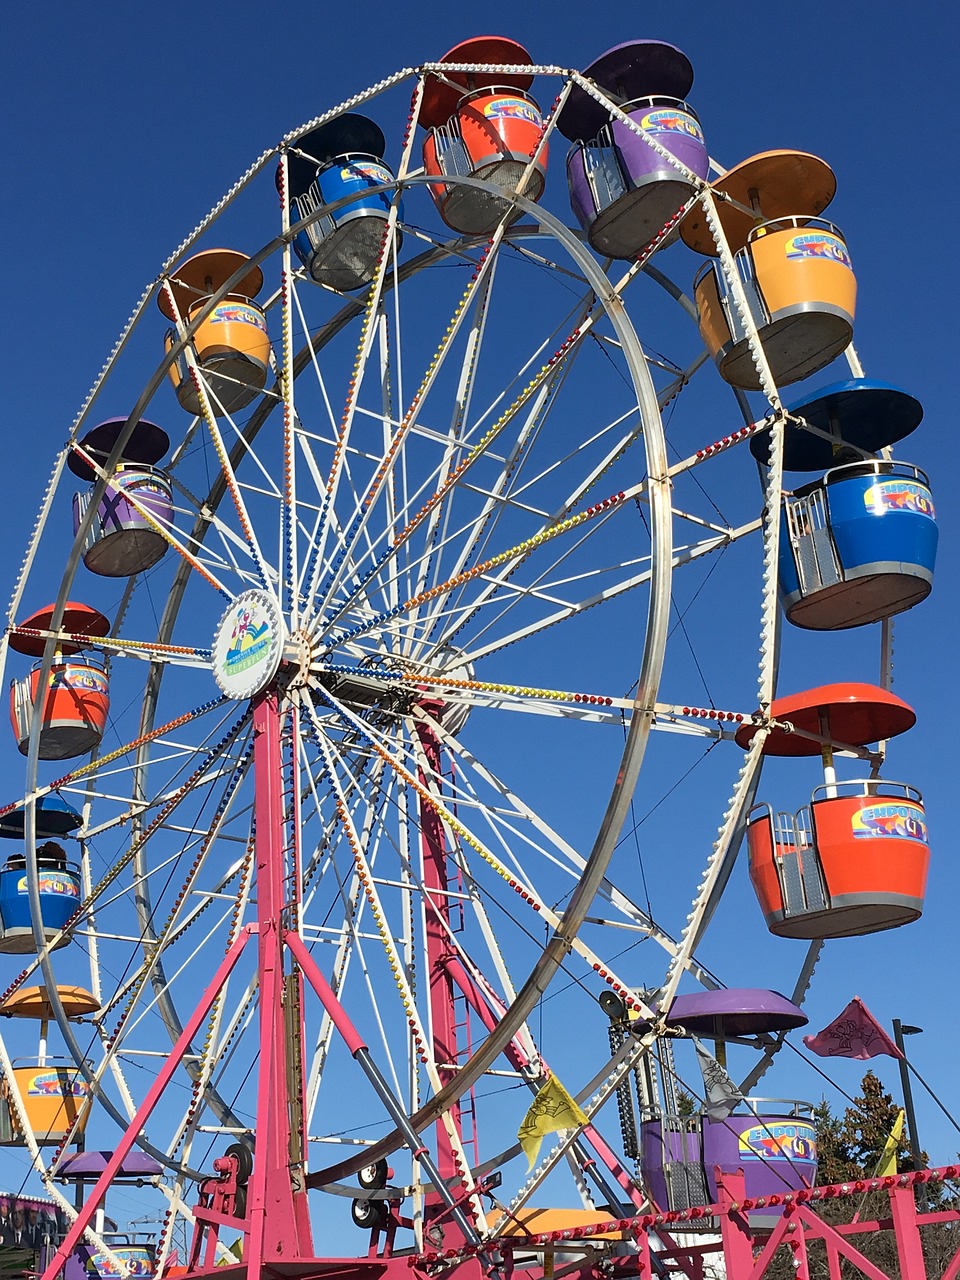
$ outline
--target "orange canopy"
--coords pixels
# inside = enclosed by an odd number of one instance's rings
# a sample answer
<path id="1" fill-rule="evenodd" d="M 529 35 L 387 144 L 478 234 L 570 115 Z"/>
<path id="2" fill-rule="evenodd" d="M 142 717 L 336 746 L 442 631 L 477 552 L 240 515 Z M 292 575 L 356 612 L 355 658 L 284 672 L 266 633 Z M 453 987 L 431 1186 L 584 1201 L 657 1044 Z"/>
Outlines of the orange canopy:
<path id="1" fill-rule="evenodd" d="M 110 630 L 110 620 L 96 609 L 81 603 L 68 601 L 64 606 L 60 631 L 79 636 L 100 637 L 106 636 Z M 49 631 L 56 606 L 50 604 L 38 610 L 11 630 L 9 643 L 11 648 L 23 654 L 38 657 L 42 656 L 46 642 L 44 637 L 21 634 L 21 630 Z M 60 652 L 67 655 L 80 651 L 86 645 L 76 640 L 58 645 Z"/>
<path id="2" fill-rule="evenodd" d="M 181 315 L 185 317 L 193 303 L 214 293 L 249 260 L 247 255 L 237 250 L 222 248 L 213 248 L 193 255 L 171 273 L 170 280 Z M 235 285 L 231 293 L 250 299 L 255 298 L 263 286 L 263 275 L 259 266 L 251 266 Z M 170 320 L 176 319 L 166 291 L 162 290 L 157 295 L 158 308 Z"/>
<path id="3" fill-rule="evenodd" d="M 54 1016 L 47 986 L 32 986 L 18 989 L 0 1003 L 0 1015 L 41 1020 L 49 1020 Z M 101 1008 L 100 1001 L 83 987 L 57 984 L 57 992 L 68 1018 L 74 1018 L 95 1013 Z"/>
<path id="4" fill-rule="evenodd" d="M 746 244 L 749 233 L 757 223 L 784 217 L 817 216 L 827 207 L 836 191 L 836 179 L 830 166 L 820 158 L 801 151 L 777 150 L 758 154 L 729 169 L 711 184 L 714 191 L 749 209 L 756 207 L 756 212 L 751 214 L 721 198 L 717 203 L 719 217 L 734 254 Z M 682 222 L 680 232 L 685 243 L 695 251 L 717 257 L 717 250 L 702 207 L 696 203 Z"/>
<path id="5" fill-rule="evenodd" d="M 770 718 L 789 722 L 797 729 L 810 733 L 827 736 L 835 743 L 853 746 L 863 746 L 895 736 L 911 728 L 916 720 L 916 714 L 909 705 L 892 693 L 877 686 L 861 683 L 836 683 L 773 700 Z M 764 754 L 782 756 L 814 756 L 821 753 L 819 742 L 776 728 L 768 736 L 763 747 Z M 743 747 L 748 747 L 760 726 L 746 722 L 736 732 L 736 741 Z M 821 716 L 826 721 L 826 731 L 821 725 Z"/>
<path id="6" fill-rule="evenodd" d="M 463 72 L 445 73 L 445 82 L 431 75 L 426 79 L 417 122 L 426 129 L 443 126 L 450 119 L 462 97 L 472 90 L 495 85 L 525 90 L 532 84 L 533 75 L 524 73 L 505 74 L 493 71 Z M 498 36 L 477 36 L 462 42 L 446 53 L 439 61 L 454 64 L 461 63 L 529 66 L 534 64 L 532 57 L 525 47 L 509 38 Z"/>

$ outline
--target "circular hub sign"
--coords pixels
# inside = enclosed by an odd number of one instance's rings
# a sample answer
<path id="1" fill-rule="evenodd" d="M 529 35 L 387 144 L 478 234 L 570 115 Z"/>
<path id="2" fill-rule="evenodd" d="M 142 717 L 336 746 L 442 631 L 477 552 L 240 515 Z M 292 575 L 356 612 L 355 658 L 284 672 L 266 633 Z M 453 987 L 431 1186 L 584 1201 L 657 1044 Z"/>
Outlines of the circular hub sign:
<path id="1" fill-rule="evenodd" d="M 285 636 L 285 626 L 277 603 L 267 592 L 251 589 L 235 598 L 223 616 L 217 628 L 213 646 L 213 667 L 215 679 L 220 690 L 229 697 L 240 700 L 250 698 L 267 686 L 277 673 L 282 655 Z"/>

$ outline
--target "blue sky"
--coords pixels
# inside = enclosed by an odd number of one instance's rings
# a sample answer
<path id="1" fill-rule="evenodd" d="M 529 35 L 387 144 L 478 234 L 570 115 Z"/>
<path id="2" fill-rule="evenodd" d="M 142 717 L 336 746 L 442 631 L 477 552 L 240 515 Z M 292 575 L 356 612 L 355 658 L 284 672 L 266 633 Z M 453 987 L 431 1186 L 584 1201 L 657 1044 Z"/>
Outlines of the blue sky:
<path id="1" fill-rule="evenodd" d="M 163 260 L 252 161 L 284 133 L 393 71 L 435 58 L 461 39 L 494 28 L 526 44 L 536 61 L 580 68 L 610 45 L 632 37 L 661 37 L 685 49 L 697 73 L 690 99 L 700 114 L 712 154 L 726 165 L 766 148 L 795 147 L 822 155 L 838 174 L 838 194 L 828 215 L 844 229 L 858 275 L 857 349 L 869 375 L 899 384 L 923 401 L 926 420 L 897 453 L 930 474 L 942 530 L 937 580 L 930 600 L 897 623 L 895 690 L 918 711 L 918 726 L 893 746 L 887 773 L 924 791 L 933 853 L 927 910 L 921 922 L 899 932 L 835 943 L 821 962 L 807 1008 L 816 1030 L 857 993 L 883 1022 L 897 1016 L 926 1030 L 910 1044 L 918 1068 L 951 1109 L 960 1038 L 954 1013 L 956 902 L 956 766 L 952 730 L 959 710 L 954 662 L 958 582 L 954 374 L 957 277 L 951 218 L 959 192 L 951 131 L 958 116 L 951 38 L 932 2 L 912 7 L 854 2 L 819 10 L 749 2 L 682 8 L 628 18 L 611 7 L 592 14 L 581 4 L 518 4 L 475 19 L 420 2 L 390 7 L 361 0 L 347 6 L 254 2 L 189 4 L 174 0 L 161 7 L 116 3 L 8 8 L 0 90 L 8 176 L 4 212 L 6 497 L 2 517 L 7 553 L 0 567 L 0 595 L 9 592 L 54 455 L 134 303 Z M 785 691 L 839 679 L 875 679 L 859 644 L 787 636 L 781 685 Z M 763 931 L 753 906 L 742 954 L 716 958 L 720 976 L 731 986 L 786 982 L 765 937 L 754 952 L 750 936 Z M 788 1053 L 764 1087 L 778 1096 L 842 1099 Z M 918 1093 L 920 1138 L 936 1163 L 954 1158 L 960 1137 Z M 717 426 L 704 443 L 736 425 L 735 407 L 716 380 Z M 848 1093 L 857 1092 L 860 1064 L 840 1062 L 830 1072 Z M 553 157 L 553 208 L 562 209 L 562 166 Z M 896 1066 L 881 1058 L 873 1064 L 897 1095 Z"/>

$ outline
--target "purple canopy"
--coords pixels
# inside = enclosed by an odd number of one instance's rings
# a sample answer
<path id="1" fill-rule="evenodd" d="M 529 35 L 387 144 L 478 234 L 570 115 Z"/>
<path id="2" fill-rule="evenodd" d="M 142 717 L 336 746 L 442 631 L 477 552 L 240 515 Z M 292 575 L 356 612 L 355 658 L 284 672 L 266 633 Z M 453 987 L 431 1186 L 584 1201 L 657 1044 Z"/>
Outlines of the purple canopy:
<path id="1" fill-rule="evenodd" d="M 67 1155 L 60 1163 L 56 1177 L 63 1181 L 96 1182 L 104 1171 L 108 1161 L 113 1157 L 113 1152 L 92 1150 Z M 115 1178 L 140 1182 L 155 1178 L 163 1172 L 161 1164 L 152 1157 L 142 1152 L 134 1150 L 125 1157 Z"/>
<path id="2" fill-rule="evenodd" d="M 663 96 L 684 100 L 690 89 L 695 74 L 687 56 L 674 46 L 658 40 L 633 40 L 615 46 L 598 57 L 583 72 L 585 77 L 592 80 L 619 104 L 650 96 Z M 578 86 L 574 86 L 557 118 L 557 128 L 570 140 L 588 140 L 595 137 L 610 115 L 603 106 Z"/>
<path id="3" fill-rule="evenodd" d="M 736 1037 L 793 1029 L 807 1024 L 808 1019 L 802 1010 L 781 994 L 767 989 L 731 988 L 699 992 L 677 996 L 672 1003 L 667 1019 L 668 1026 L 681 1026 L 692 1033 L 714 1037 Z"/>
<path id="4" fill-rule="evenodd" d="M 169 436 L 161 427 L 142 418 L 135 426 L 124 448 L 122 461 L 126 463 L 153 465 L 161 459 L 169 448 Z M 96 425 L 82 437 L 79 444 L 101 464 L 112 450 L 128 420 L 125 416 L 106 420 Z M 67 467 L 82 480 L 93 482 L 96 478 L 96 473 L 80 455 L 72 450 L 67 459 Z"/>

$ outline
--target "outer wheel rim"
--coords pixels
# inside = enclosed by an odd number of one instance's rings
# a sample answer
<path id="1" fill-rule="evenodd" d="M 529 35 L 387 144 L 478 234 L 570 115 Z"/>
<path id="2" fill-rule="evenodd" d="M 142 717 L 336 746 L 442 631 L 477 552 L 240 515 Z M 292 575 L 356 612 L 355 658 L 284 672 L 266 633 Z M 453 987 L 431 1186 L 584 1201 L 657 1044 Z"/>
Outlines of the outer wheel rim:
<path id="1" fill-rule="evenodd" d="M 599 291 L 607 293 L 609 304 L 615 312 L 614 322 L 618 324 L 622 336 L 630 344 L 632 331 L 620 306 L 619 301 L 610 289 L 605 279 L 597 268 L 592 259 L 575 238 L 570 235 L 563 226 L 543 210 L 525 201 L 518 201 L 523 205 L 525 212 L 529 213 L 542 224 L 550 225 L 557 237 L 578 263 L 594 281 Z M 641 376 L 645 376 L 649 382 L 645 364 L 639 352 L 639 346 L 634 336 L 632 340 L 637 354 L 636 369 L 641 371 Z M 60 1024 L 68 1044 L 73 1036 L 69 1022 L 64 1018 Z M 662 648 L 662 637 L 659 644 L 645 645 L 644 650 L 646 656 L 656 655 L 657 647 Z M 349 1163 L 351 1173 L 355 1165 L 369 1163 L 370 1155 L 366 1154 Z M 434 1108 L 424 1108 L 422 1123 L 427 1124 L 433 1117 Z M 648 401 L 656 409 L 656 401 L 652 391 L 652 386 L 648 386 Z M 69 563 L 64 579 L 65 584 L 72 579 L 71 569 L 75 566 Z M 655 432 L 648 429 L 646 437 L 648 443 L 655 438 Z M 154 385 L 159 382 L 162 371 L 162 367 L 151 381 Z M 664 561 L 667 571 L 665 576 L 669 581 L 669 556 Z M 465 185 L 483 186 L 483 184 L 467 179 Z M 174 1014 L 175 1019 L 174 1026 L 170 1028 L 172 1037 L 179 1021 Z M 508 1033 L 505 1029 L 497 1041 L 509 1038 Z M 343 309 L 346 314 L 354 309 L 348 303 Z M 342 1165 L 337 1171 L 338 1176 L 343 1176 L 345 1171 Z M 490 1052 L 491 1056 L 495 1056 L 499 1049 L 494 1047 Z M 155 1148 L 152 1153 L 162 1158 L 162 1153 Z M 118 448 L 122 447 L 123 439 L 122 434 L 118 442 Z M 667 512 L 666 526 L 669 531 L 669 512 Z M 76 552 L 70 560 L 74 561 L 79 558 Z M 30 762 L 34 770 L 36 769 L 36 760 Z M 171 628 L 175 620 L 175 616 L 169 620 Z M 656 693 L 651 693 L 650 698 L 651 704 Z M 44 961 L 42 967 L 46 968 L 49 961 Z M 443 1099 L 439 1104 L 435 1103 L 434 1106 L 443 1105 Z M 465 1083 L 461 1092 L 469 1086 Z M 82 1056 L 78 1048 L 77 1057 Z M 50 975 L 46 974 L 49 983 Z M 666 469 L 661 465 L 661 471 Z M 56 985 L 51 981 L 49 985 Z M 478 1075 L 482 1068 L 478 1068 Z M 170 363 L 168 358 L 165 364 Z M 661 607 L 660 614 L 664 613 Z M 661 637 L 663 628 L 661 624 Z M 163 628 L 160 636 L 164 634 Z M 143 728 L 146 729 L 146 721 Z M 395 1145 L 389 1149 L 394 1149 Z"/>

